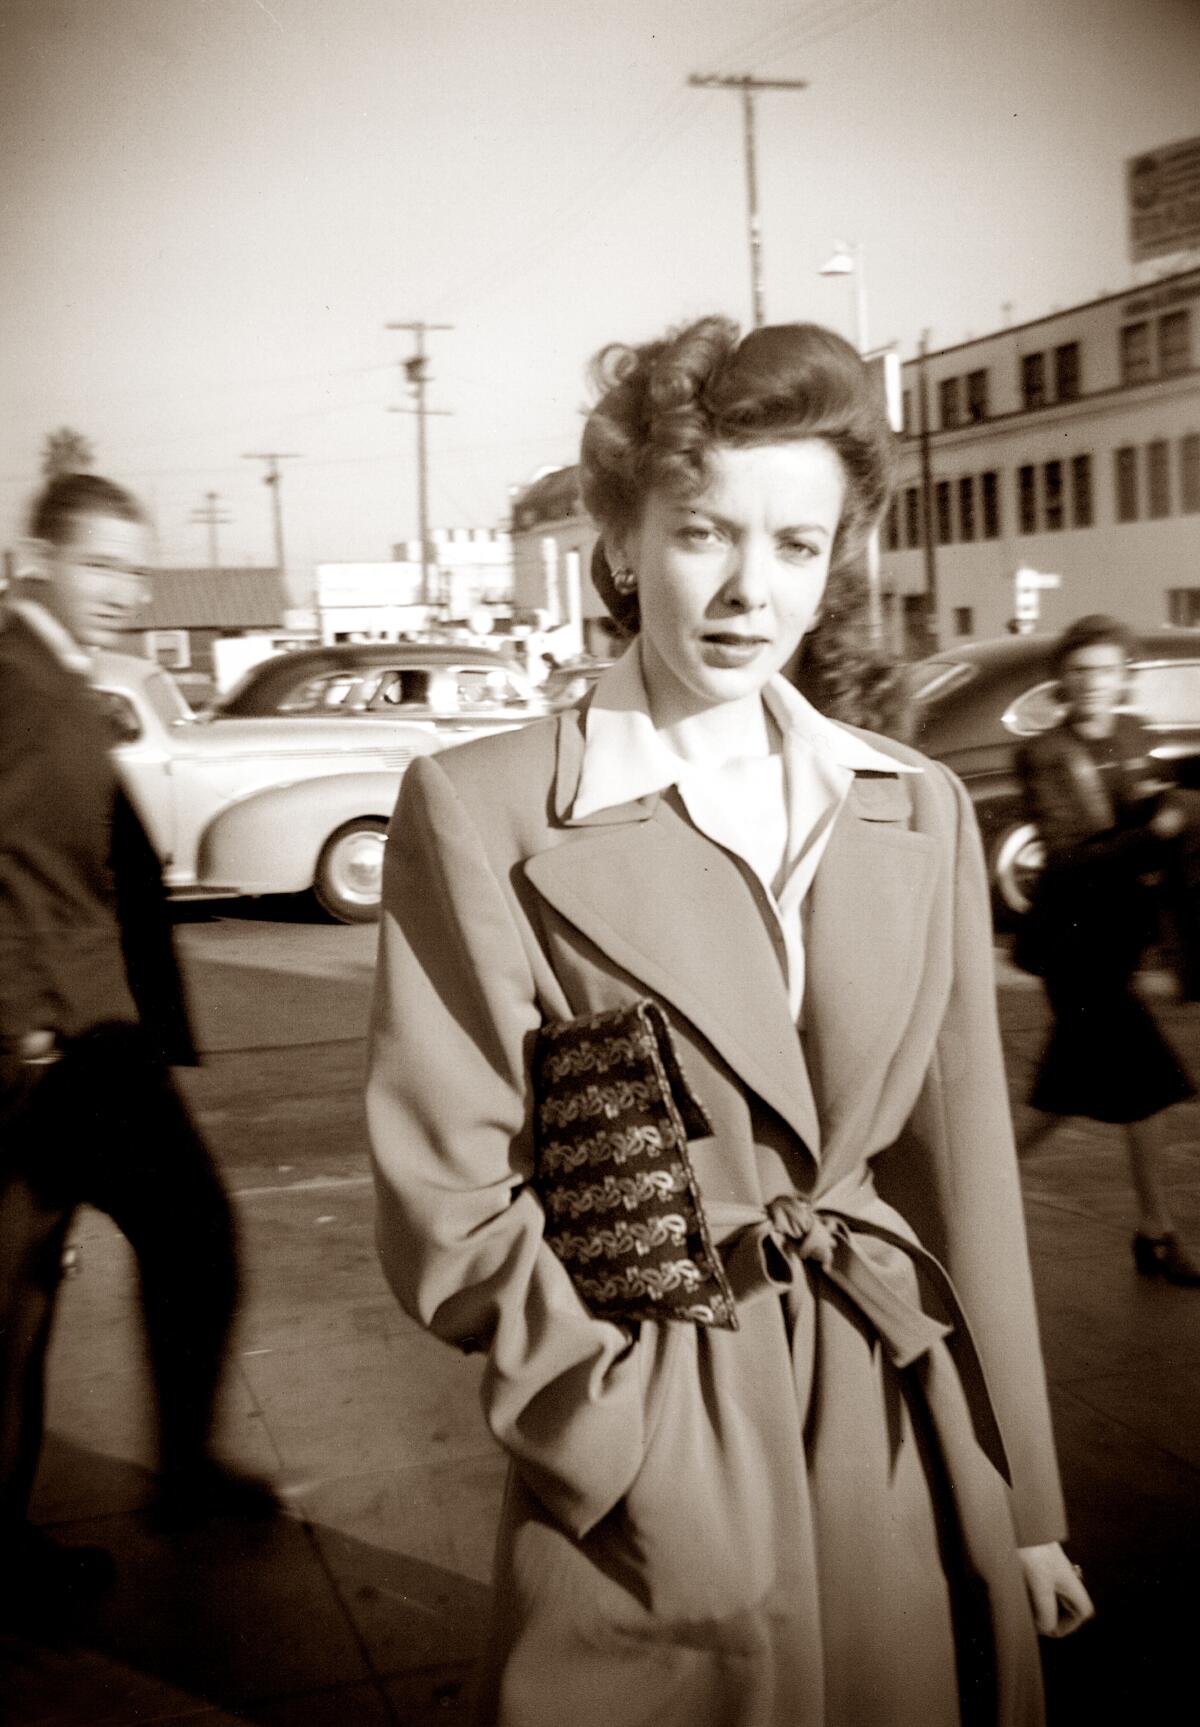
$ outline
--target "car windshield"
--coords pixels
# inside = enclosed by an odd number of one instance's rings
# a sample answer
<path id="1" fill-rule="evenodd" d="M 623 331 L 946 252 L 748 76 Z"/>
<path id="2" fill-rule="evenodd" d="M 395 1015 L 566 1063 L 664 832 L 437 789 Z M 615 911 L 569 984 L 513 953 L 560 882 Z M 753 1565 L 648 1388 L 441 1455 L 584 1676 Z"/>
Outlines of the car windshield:
<path id="1" fill-rule="evenodd" d="M 192 710 L 175 681 L 166 671 L 161 670 L 151 674 L 146 678 L 143 686 L 147 701 L 159 719 L 166 725 L 188 721 L 195 717 Z"/>
<path id="2" fill-rule="evenodd" d="M 977 668 L 969 662 L 928 659 L 913 666 L 911 672 L 911 693 L 913 701 L 925 704 L 936 703 L 976 676 Z"/>

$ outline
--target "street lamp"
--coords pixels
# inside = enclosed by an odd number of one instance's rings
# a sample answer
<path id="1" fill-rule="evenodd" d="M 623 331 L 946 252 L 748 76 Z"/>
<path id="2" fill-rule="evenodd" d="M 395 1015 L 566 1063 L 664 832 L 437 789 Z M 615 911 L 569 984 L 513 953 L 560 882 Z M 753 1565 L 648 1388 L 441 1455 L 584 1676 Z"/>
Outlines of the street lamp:
<path id="1" fill-rule="evenodd" d="M 860 354 L 865 356 L 869 347 L 865 270 L 861 246 L 857 242 L 849 244 L 838 241 L 833 253 L 821 268 L 819 274 L 826 277 L 850 276 L 854 278 L 855 304 L 855 344 Z"/>

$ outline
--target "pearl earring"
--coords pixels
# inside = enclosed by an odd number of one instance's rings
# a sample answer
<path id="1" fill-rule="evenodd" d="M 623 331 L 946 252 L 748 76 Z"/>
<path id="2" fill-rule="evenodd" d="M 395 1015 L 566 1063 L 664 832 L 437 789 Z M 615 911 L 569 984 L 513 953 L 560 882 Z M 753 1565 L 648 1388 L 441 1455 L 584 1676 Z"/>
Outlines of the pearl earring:
<path id="1" fill-rule="evenodd" d="M 613 583 L 619 593 L 630 594 L 636 589 L 637 583 L 636 574 L 632 568 L 626 565 L 613 566 L 611 573 Z"/>

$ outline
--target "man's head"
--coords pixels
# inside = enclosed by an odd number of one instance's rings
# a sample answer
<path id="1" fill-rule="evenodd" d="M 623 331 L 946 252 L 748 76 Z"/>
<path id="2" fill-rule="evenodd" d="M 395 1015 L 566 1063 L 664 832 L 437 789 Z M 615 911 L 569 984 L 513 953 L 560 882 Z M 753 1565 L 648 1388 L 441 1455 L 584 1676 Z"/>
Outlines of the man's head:
<path id="1" fill-rule="evenodd" d="M 49 610 L 82 646 L 121 646 L 124 631 L 133 626 L 149 595 L 150 530 L 141 507 L 132 495 L 109 480 L 91 474 L 68 474 L 51 480 L 33 505 L 29 525 L 29 537 L 20 574 L 29 595 Z"/>
<path id="2" fill-rule="evenodd" d="M 1050 668 L 1057 678 L 1059 697 L 1075 719 L 1100 724 L 1109 721 L 1126 695 L 1129 677 L 1128 662 L 1138 650 L 1132 632 L 1119 620 L 1104 614 L 1091 614 L 1075 621 L 1063 633 L 1055 645 Z"/>

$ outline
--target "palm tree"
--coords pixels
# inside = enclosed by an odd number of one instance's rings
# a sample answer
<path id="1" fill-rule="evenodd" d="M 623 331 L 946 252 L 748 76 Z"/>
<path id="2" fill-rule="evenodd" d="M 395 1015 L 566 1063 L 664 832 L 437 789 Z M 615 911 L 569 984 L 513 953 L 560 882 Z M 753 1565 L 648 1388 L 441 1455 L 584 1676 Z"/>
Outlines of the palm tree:
<path id="1" fill-rule="evenodd" d="M 94 461 L 94 450 L 89 440 L 83 435 L 68 427 L 64 426 L 46 436 L 42 458 L 42 473 L 48 479 L 90 468 Z"/>

